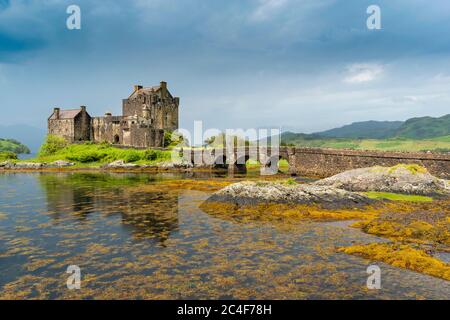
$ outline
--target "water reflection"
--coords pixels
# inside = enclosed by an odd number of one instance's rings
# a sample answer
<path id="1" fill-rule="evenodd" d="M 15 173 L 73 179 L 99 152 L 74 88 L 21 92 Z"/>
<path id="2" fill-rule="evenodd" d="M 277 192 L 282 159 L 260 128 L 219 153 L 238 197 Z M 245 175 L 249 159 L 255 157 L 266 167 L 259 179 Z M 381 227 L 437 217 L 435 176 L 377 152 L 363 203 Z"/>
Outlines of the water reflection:
<path id="1" fill-rule="evenodd" d="M 76 173 L 72 174 L 39 174 L 40 185 L 44 188 L 47 199 L 47 210 L 55 222 L 63 221 L 67 223 L 67 215 L 80 222 L 88 219 L 91 214 L 98 213 L 105 215 L 120 215 L 124 229 L 129 231 L 136 238 L 148 238 L 157 239 L 162 243 L 167 240 L 171 233 L 178 228 L 178 208 L 179 196 L 178 192 L 142 191 L 138 188 L 129 188 L 141 184 L 155 183 L 162 180 L 154 176 L 144 175 L 112 174 L 95 174 Z"/>
<path id="2" fill-rule="evenodd" d="M 336 252 L 335 246 L 348 246 L 354 241 L 359 243 L 374 242 L 376 238 L 342 224 L 274 221 L 235 220 L 201 210 L 200 206 L 212 191 L 230 178 L 217 178 L 206 173 L 186 175 L 172 174 L 107 174 L 89 173 L 53 174 L 0 174 L 0 299 L 94 299 L 205 299 L 228 298 L 256 299 L 297 299 L 448 298 L 450 291 L 450 282 L 381 264 L 383 275 L 383 291 L 367 291 L 365 284 L 367 279 L 366 268 L 370 261 Z M 66 289 L 67 266 L 74 264 L 82 268 L 82 290 L 70 291 Z"/>

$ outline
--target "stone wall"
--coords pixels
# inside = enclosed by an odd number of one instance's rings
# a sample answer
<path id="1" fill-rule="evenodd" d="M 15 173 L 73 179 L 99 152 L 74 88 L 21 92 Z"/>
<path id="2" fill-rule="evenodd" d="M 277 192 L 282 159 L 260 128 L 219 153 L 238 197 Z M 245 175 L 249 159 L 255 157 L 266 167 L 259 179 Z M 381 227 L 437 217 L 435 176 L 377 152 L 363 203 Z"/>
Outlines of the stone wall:
<path id="1" fill-rule="evenodd" d="M 74 122 L 74 140 L 77 141 L 88 141 L 90 140 L 91 132 L 91 118 L 89 114 L 83 108 L 83 111 L 76 116 Z"/>
<path id="2" fill-rule="evenodd" d="M 136 147 L 140 148 L 149 147 L 158 147 L 163 146 L 164 142 L 164 130 L 160 129 L 155 129 L 151 127 L 142 126 L 138 124 L 130 125 L 129 135 L 129 139 L 124 139 L 123 145 L 127 146 L 127 145 Z M 128 134 L 125 131 L 124 136 Z"/>
<path id="3" fill-rule="evenodd" d="M 344 171 L 359 168 L 375 166 L 393 166 L 399 164 L 418 164 L 427 168 L 429 172 L 438 177 L 446 179 L 450 179 L 450 155 L 445 154 L 394 152 L 361 151 L 330 149 L 306 148 L 280 147 L 277 155 L 273 155 L 274 149 L 253 149 L 251 155 L 249 147 L 240 149 L 236 148 L 232 154 L 228 154 L 226 150 L 221 148 L 215 149 L 199 149 L 181 148 L 180 152 L 183 156 L 184 160 L 200 166 L 215 167 L 226 167 L 230 170 L 230 163 L 235 167 L 244 162 L 238 162 L 238 159 L 246 160 L 250 158 L 257 160 L 266 166 L 270 165 L 274 161 L 281 159 L 286 159 L 289 163 L 289 173 L 302 176 L 322 178 L 334 175 Z"/>
<path id="4" fill-rule="evenodd" d="M 413 153 L 399 152 L 356 151 L 350 150 L 319 149 L 307 148 L 288 148 L 290 172 L 298 175 L 320 177 L 328 177 L 347 170 L 358 168 L 374 166 L 392 166 L 402 163 L 410 164 L 414 163 L 426 167 L 430 173 L 441 178 L 450 179 L 450 156 L 443 154 Z"/>
<path id="5" fill-rule="evenodd" d="M 160 87 L 160 89 L 151 90 L 147 88 L 140 87 L 135 89 L 135 91 L 128 99 L 124 99 L 123 102 L 122 113 L 124 117 L 145 117 L 144 112 L 144 107 L 148 108 L 149 112 L 149 119 L 153 127 L 156 128 L 171 131 L 178 129 L 179 121 L 179 97 L 172 97 L 165 85 Z"/>
<path id="6" fill-rule="evenodd" d="M 57 136 L 62 137 L 69 142 L 72 143 L 74 142 L 74 119 L 54 119 L 56 120 L 49 119 L 48 122 L 48 134 Z"/>
<path id="7" fill-rule="evenodd" d="M 119 144 L 123 143 L 123 136 L 121 126 L 122 117 L 118 116 L 107 116 L 103 117 L 98 117 L 92 118 L 92 141 L 101 143 L 102 142 L 108 142 L 114 144 Z"/>

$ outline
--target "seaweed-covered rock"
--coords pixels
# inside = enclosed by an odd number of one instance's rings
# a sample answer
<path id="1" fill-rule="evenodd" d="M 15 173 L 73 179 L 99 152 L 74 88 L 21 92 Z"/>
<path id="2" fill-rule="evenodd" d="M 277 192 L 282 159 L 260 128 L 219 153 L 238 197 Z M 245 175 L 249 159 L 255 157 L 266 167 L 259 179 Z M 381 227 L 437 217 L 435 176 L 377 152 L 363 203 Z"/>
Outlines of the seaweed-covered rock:
<path id="1" fill-rule="evenodd" d="M 226 187 L 210 196 L 206 202 L 226 202 L 238 205 L 242 205 L 264 203 L 281 203 L 304 204 L 318 204 L 329 208 L 362 206 L 374 202 L 364 195 L 332 187 L 326 187 L 303 184 L 289 184 L 274 182 L 240 182 Z"/>
<path id="2" fill-rule="evenodd" d="M 424 168 L 418 165 L 406 165 L 401 164 L 393 167 L 383 167 L 377 166 L 373 167 L 350 170 L 316 182 L 313 184 L 316 186 L 333 187 L 358 192 L 373 191 L 427 195 L 443 193 L 446 194 L 450 193 L 450 187 L 447 181 L 436 177 L 432 175 Z"/>

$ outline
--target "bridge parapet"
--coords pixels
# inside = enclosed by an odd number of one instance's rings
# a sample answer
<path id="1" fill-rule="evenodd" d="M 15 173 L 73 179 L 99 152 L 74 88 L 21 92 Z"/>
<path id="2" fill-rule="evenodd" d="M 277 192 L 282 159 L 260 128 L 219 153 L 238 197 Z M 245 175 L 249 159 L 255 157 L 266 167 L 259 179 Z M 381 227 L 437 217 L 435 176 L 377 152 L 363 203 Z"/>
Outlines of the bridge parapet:
<path id="1" fill-rule="evenodd" d="M 242 147 L 229 150 L 225 148 L 184 149 L 183 154 L 185 161 L 190 161 L 196 166 L 223 168 L 245 172 L 245 162 L 250 159 L 259 161 L 263 167 L 277 167 L 280 159 L 286 159 L 289 164 L 289 172 L 294 175 L 326 177 L 351 169 L 374 166 L 392 166 L 402 163 L 408 164 L 415 163 L 424 166 L 433 174 L 442 178 L 450 179 L 450 154 L 394 152 L 369 151 L 313 148 L 302 148 L 290 147 L 270 148 Z"/>

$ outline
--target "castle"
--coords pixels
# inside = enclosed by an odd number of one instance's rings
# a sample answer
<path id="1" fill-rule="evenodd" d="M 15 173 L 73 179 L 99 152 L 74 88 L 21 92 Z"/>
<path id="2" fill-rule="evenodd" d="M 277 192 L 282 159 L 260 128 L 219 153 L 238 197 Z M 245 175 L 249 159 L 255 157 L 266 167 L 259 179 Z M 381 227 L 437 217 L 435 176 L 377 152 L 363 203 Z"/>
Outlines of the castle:
<path id="1" fill-rule="evenodd" d="M 164 146 L 164 131 L 172 132 L 178 128 L 179 97 L 173 97 L 167 88 L 167 82 L 160 82 L 159 86 L 145 88 L 139 85 L 134 86 L 134 90 L 128 98 L 122 101 L 122 116 L 114 116 L 108 112 L 102 117 L 91 117 L 87 111 L 86 107 L 82 106 L 78 109 L 62 110 L 57 107 L 48 119 L 48 134 L 59 136 L 64 138 L 71 143 L 86 141 L 101 142 L 107 142 L 116 145 L 144 148 Z"/>

